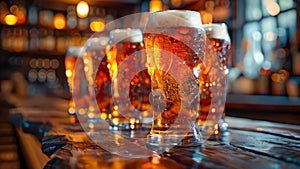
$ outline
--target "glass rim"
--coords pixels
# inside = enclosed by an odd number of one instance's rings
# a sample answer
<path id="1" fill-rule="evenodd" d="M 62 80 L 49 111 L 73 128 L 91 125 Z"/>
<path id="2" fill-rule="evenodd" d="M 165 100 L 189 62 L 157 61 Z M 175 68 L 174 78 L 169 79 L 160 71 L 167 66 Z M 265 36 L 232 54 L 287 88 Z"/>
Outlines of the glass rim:
<path id="1" fill-rule="evenodd" d="M 84 46 L 68 46 L 67 48 L 66 57 L 71 56 L 76 57 L 74 56 L 81 57 L 84 49 Z"/>
<path id="2" fill-rule="evenodd" d="M 126 28 L 122 29 L 114 29 L 110 31 L 109 36 L 111 43 L 116 44 L 114 43 L 125 42 L 130 42 L 134 43 L 143 42 L 143 33 L 141 29 L 135 28 Z"/>
<path id="3" fill-rule="evenodd" d="M 105 48 L 109 41 L 109 37 L 105 36 L 100 36 L 102 37 L 95 37 L 89 38 L 86 42 L 84 48 L 85 46 L 85 50 L 98 50 L 96 49 L 103 50 L 101 49 Z"/>
<path id="4" fill-rule="evenodd" d="M 206 32 L 207 37 L 209 34 L 210 36 L 210 37 L 214 38 L 223 39 L 229 42 L 231 42 L 231 41 L 226 23 L 211 23 L 207 24 L 203 24 L 204 29 Z"/>

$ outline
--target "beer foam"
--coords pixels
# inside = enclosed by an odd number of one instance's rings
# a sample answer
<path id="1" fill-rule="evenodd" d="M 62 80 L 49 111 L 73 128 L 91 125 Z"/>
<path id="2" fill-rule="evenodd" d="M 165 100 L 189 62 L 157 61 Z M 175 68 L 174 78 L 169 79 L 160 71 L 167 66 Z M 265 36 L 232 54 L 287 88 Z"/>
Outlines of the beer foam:
<path id="1" fill-rule="evenodd" d="M 218 39 L 223 39 L 229 42 L 230 42 L 230 39 L 227 31 L 227 27 L 225 23 L 213 23 L 211 24 L 205 24 L 204 27 L 208 37 L 210 37 Z"/>
<path id="2" fill-rule="evenodd" d="M 164 11 L 156 12 L 151 14 L 149 20 L 147 27 L 165 27 L 184 26 L 189 27 L 202 28 L 202 23 L 200 15 L 200 13 L 195 11 L 183 10 L 166 10 L 168 11 Z"/>
<path id="3" fill-rule="evenodd" d="M 93 37 L 95 38 L 91 38 L 87 40 L 86 45 L 87 50 L 100 50 L 105 49 L 105 48 L 109 41 L 109 38 L 107 37 Z"/>
<path id="4" fill-rule="evenodd" d="M 124 42 L 143 42 L 143 35 L 140 29 L 133 29 L 130 28 L 126 29 L 117 29 L 110 31 L 110 37 L 113 43 Z"/>

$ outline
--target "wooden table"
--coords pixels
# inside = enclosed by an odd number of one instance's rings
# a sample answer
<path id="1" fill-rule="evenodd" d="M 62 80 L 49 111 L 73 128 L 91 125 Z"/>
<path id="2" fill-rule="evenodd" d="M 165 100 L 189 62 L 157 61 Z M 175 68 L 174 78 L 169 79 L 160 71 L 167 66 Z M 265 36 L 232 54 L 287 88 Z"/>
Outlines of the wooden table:
<path id="1" fill-rule="evenodd" d="M 53 101 L 53 97 L 52 100 L 55 104 L 44 107 L 31 100 L 35 104 L 20 104 L 17 109 L 12 110 L 12 113 L 21 112 L 23 115 L 23 121 L 41 121 L 43 125 L 46 121 L 52 123 L 54 127 L 50 130 L 44 139 L 43 148 L 50 148 L 52 145 L 52 152 L 47 150 L 49 158 L 35 158 L 39 165 L 44 164 L 44 168 L 128 168 L 132 169 L 137 168 L 169 168 L 173 169 L 180 168 L 207 168 L 211 169 L 220 168 L 246 169 L 261 168 L 273 168 L 271 169 L 291 168 L 300 169 L 300 126 L 294 125 L 246 119 L 242 118 L 226 117 L 226 121 L 230 124 L 229 132 L 229 136 L 221 141 L 206 141 L 203 147 L 176 147 L 167 152 L 159 154 L 154 153 L 151 157 L 134 159 L 119 156 L 111 153 L 100 147 L 89 139 L 85 133 L 80 129 L 80 125 L 70 125 L 65 115 L 66 107 L 62 106 L 67 102 L 58 99 Z M 37 140 L 28 143 L 28 139 L 21 139 L 20 142 L 27 142 L 23 149 L 35 149 L 39 148 Z M 30 151 L 28 158 L 45 156 L 39 151 Z M 32 135 L 24 133 L 21 129 L 17 131 L 21 138 L 25 136 L 33 137 Z M 40 102 L 42 102 L 50 98 L 34 98 Z M 35 156 L 31 153 L 37 153 Z"/>

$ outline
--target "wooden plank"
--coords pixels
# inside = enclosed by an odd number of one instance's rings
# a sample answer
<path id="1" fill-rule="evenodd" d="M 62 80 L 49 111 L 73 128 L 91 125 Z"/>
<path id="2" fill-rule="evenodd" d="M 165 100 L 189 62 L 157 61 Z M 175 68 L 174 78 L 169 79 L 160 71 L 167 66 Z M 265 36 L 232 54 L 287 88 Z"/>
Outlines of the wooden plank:
<path id="1" fill-rule="evenodd" d="M 236 130 L 231 132 L 231 139 L 230 144 L 234 146 L 242 149 L 246 151 L 250 151 L 254 153 L 278 159 L 290 163 L 294 163 L 300 166 L 300 141 L 298 140 L 291 139 L 269 134 L 266 134 L 257 132 L 238 130 Z"/>
<path id="2" fill-rule="evenodd" d="M 221 169 L 228 168 L 237 169 L 244 168 L 242 169 L 265 168 L 291 168 L 298 169 L 299 165 L 288 163 L 284 161 L 272 158 L 266 156 L 241 149 L 228 144 L 213 144 L 211 142 L 205 144 L 204 148 L 187 148 L 175 150 L 175 152 L 167 155 L 168 156 L 176 161 L 185 165 L 192 168 L 202 168 Z"/>

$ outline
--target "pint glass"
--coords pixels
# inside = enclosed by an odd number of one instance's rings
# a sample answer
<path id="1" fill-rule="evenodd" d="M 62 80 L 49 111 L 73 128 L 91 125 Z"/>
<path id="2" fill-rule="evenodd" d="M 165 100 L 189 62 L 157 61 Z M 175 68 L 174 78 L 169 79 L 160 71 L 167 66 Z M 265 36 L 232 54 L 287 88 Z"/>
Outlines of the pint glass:
<path id="1" fill-rule="evenodd" d="M 148 23 L 144 32 L 144 41 L 146 50 L 148 71 L 151 78 L 151 90 L 150 101 L 154 118 L 151 130 L 148 136 L 148 145 L 157 150 L 168 151 L 171 146 L 182 146 L 201 145 L 212 133 L 205 126 L 213 126 L 218 123 L 224 108 L 225 96 L 223 93 L 225 85 L 221 80 L 224 76 L 220 69 L 219 59 L 217 55 L 207 55 L 206 41 L 206 34 L 200 19 L 199 12 L 171 10 L 169 11 L 158 12 L 150 14 Z"/>
<path id="2" fill-rule="evenodd" d="M 131 130 L 140 129 L 143 127 L 151 126 L 152 117 L 148 111 L 150 107 L 149 99 L 150 87 L 150 77 L 145 66 L 146 62 L 146 57 L 144 51 L 143 35 L 140 29 L 129 29 L 117 29 L 110 31 L 111 48 L 107 54 L 108 65 L 112 86 L 111 85 L 112 92 L 113 104 L 109 111 L 111 112 L 109 120 L 112 130 Z"/>
<path id="3" fill-rule="evenodd" d="M 148 71 L 151 77 L 151 93 L 150 100 L 152 107 L 154 122 L 153 120 L 151 132 L 148 136 L 148 144 L 164 151 L 168 150 L 170 146 L 183 145 L 195 145 L 200 144 L 202 138 L 196 126 L 196 118 L 199 112 L 199 84 L 207 80 L 207 70 L 202 61 L 205 52 L 205 32 L 201 22 L 199 13 L 190 11 L 175 11 L 172 10 L 168 11 L 158 12 L 150 14 L 148 23 L 144 32 L 144 39 L 147 57 L 147 61 Z"/>
<path id="4" fill-rule="evenodd" d="M 229 61 L 228 51 L 231 47 L 231 43 L 226 24 L 224 23 L 211 23 L 213 24 L 208 24 L 204 25 L 207 37 L 209 40 L 209 42 L 207 42 L 207 55 L 208 57 L 217 55 L 215 62 L 218 63 L 219 67 L 220 67 L 219 71 L 222 73 L 223 71 L 224 76 L 219 76 L 219 81 L 223 83 L 227 83 L 228 65 L 228 59 Z M 225 111 L 222 112 L 222 117 L 220 120 L 218 124 L 213 127 L 213 132 L 211 136 L 212 139 L 221 139 L 221 136 L 227 132 L 227 129 L 228 125 L 225 121 Z M 222 90 L 219 90 L 220 94 L 226 95 L 226 91 Z M 201 123 L 202 118 L 199 118 L 199 123 Z"/>
<path id="5" fill-rule="evenodd" d="M 110 79 L 107 59 L 106 55 L 106 51 L 108 47 L 109 37 L 103 36 L 93 37 L 86 42 L 84 56 L 83 54 L 84 64 L 84 69 L 85 75 L 87 79 L 88 85 L 89 104 L 84 111 L 80 112 L 81 115 L 87 114 L 87 119 L 94 119 L 101 118 L 101 120 L 106 120 L 108 116 L 108 112 L 107 109 L 109 109 L 112 101 L 111 94 L 111 88 L 110 90 L 111 83 Z"/>

